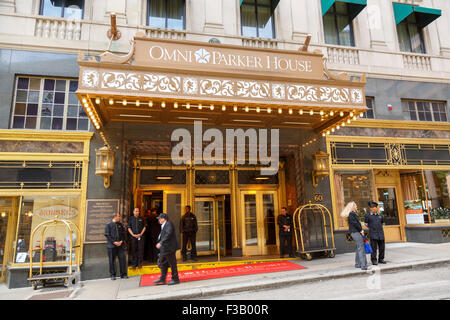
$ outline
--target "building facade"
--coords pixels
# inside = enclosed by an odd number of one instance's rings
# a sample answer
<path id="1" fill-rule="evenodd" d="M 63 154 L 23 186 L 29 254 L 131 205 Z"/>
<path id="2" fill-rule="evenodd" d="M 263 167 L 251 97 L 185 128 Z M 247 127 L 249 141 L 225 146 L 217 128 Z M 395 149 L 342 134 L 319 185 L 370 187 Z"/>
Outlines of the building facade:
<path id="1" fill-rule="evenodd" d="M 282 206 L 291 211 L 308 202 L 323 204 L 331 212 L 337 253 L 353 250 L 346 222 L 338 215 L 347 201 L 357 201 L 361 216 L 368 211 L 367 201 L 378 201 L 386 219 L 385 233 L 388 241 L 449 242 L 450 127 L 448 106 L 450 99 L 450 3 L 445 0 L 402 1 L 384 0 L 136 0 L 106 1 L 0 0 L 0 141 L 1 279 L 11 287 L 25 286 L 30 258 L 38 264 L 41 257 L 28 255 L 28 248 L 44 248 L 46 268 L 65 268 L 68 260 L 67 238 L 61 229 L 44 236 L 45 241 L 30 239 L 31 231 L 41 222 L 58 216 L 75 222 L 81 230 L 76 239 L 80 245 L 82 279 L 106 278 L 108 261 L 103 231 L 113 212 L 119 211 L 125 224 L 134 206 L 143 212 L 155 207 L 177 224 L 186 205 L 191 205 L 199 220 L 198 249 L 200 255 L 233 256 L 278 255 L 278 228 L 275 222 Z M 183 133 L 193 137 L 187 162 L 174 163 L 172 153 Z M 261 174 L 271 163 L 261 161 L 261 147 L 275 146 L 279 153 L 276 175 Z M 228 129 L 234 129 L 233 151 L 224 143 L 213 150 L 214 163 L 204 156 L 213 136 L 226 138 Z M 318 150 L 328 153 L 327 173 L 316 179 L 313 163 Z M 323 236 L 310 222 L 308 236 L 311 246 Z M 111 13 L 115 16 L 118 33 L 111 27 Z M 197 145 L 194 139 L 199 129 L 202 139 Z M 173 132 L 184 130 L 176 141 Z M 104 144 L 109 152 L 100 156 Z M 195 158 L 199 149 L 203 159 Z M 250 152 L 257 143 L 256 154 Z"/>

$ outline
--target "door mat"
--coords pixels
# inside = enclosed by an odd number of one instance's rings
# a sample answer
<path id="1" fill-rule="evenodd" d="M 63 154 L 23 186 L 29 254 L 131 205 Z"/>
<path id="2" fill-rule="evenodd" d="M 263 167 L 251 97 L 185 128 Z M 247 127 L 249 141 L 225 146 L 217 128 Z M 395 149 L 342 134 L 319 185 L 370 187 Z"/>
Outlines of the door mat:
<path id="1" fill-rule="evenodd" d="M 194 270 L 178 271 L 180 282 L 184 282 L 210 279 L 228 277 L 266 273 L 296 270 L 305 269 L 307 268 L 288 261 L 280 261 L 276 262 L 270 262 L 221 267 Z M 159 279 L 161 274 L 150 274 L 142 275 L 140 283 L 140 287 L 145 286 L 154 285 L 153 281 Z M 166 283 L 171 280 L 171 273 L 169 272 L 166 279 Z"/>

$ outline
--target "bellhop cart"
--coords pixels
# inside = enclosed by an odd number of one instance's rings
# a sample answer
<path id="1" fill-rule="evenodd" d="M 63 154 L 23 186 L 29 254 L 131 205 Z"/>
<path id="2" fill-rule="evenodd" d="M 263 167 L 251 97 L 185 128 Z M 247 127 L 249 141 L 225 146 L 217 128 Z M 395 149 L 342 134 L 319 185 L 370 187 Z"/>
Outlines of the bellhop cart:
<path id="1" fill-rule="evenodd" d="M 67 220 L 59 220 L 57 215 L 54 220 L 45 221 L 36 226 L 33 230 L 31 234 L 29 252 L 30 259 L 29 276 L 28 281 L 31 282 L 33 289 L 36 290 L 39 285 L 45 286 L 48 283 L 53 283 L 62 282 L 66 286 L 73 284 L 79 279 L 80 269 L 80 261 L 81 259 L 79 250 L 80 244 L 77 245 L 73 243 L 73 239 L 74 233 L 79 236 L 80 234 L 79 228 L 72 222 Z M 58 226 L 62 226 L 68 236 L 68 242 L 69 246 L 66 254 L 68 254 L 66 261 L 68 260 L 68 266 L 66 272 L 43 273 L 43 256 L 44 250 L 43 245 L 33 249 L 33 241 L 35 234 L 40 236 L 40 243 L 43 244 L 44 234 L 49 227 L 56 227 Z M 32 268 L 33 270 L 33 253 L 39 251 L 39 274 L 33 275 Z M 76 272 L 73 272 L 73 253 L 75 253 L 76 265 Z"/>
<path id="2" fill-rule="evenodd" d="M 294 230 L 296 245 L 296 251 L 301 257 L 309 260 L 313 259 L 311 253 L 322 252 L 332 259 L 335 255 L 335 248 L 332 218 L 330 212 L 325 206 L 318 204 L 311 204 L 311 201 L 309 204 L 298 207 L 293 214 Z"/>

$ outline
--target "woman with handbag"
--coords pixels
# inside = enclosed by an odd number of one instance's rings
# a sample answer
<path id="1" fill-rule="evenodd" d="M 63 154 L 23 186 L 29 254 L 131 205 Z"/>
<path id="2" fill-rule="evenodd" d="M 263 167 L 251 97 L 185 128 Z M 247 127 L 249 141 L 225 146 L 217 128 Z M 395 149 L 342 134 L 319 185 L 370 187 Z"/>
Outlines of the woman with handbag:
<path id="1" fill-rule="evenodd" d="M 368 269 L 367 265 L 365 248 L 364 245 L 364 232 L 357 214 L 357 206 L 355 202 L 351 201 L 345 207 L 341 213 L 341 217 L 348 219 L 349 231 L 352 237 L 356 244 L 355 267 L 364 270 Z"/>

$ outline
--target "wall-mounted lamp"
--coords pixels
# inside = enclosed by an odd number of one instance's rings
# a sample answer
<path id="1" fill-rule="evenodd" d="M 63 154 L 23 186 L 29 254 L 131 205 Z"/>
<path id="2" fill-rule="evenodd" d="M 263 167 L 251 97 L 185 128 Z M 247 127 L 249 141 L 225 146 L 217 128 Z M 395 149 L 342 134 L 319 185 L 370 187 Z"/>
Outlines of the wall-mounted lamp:
<path id="1" fill-rule="evenodd" d="M 318 183 L 317 179 L 320 178 L 318 177 L 323 178 L 329 175 L 329 155 L 323 151 L 319 151 L 314 154 L 313 161 L 312 181 L 314 187 L 317 187 Z"/>
<path id="2" fill-rule="evenodd" d="M 114 172 L 114 158 L 115 152 L 105 145 L 105 146 L 99 149 L 96 149 L 96 170 L 95 174 L 104 177 L 104 187 L 109 189 L 110 183 L 110 177 Z"/>

